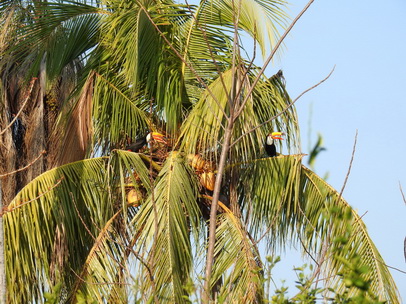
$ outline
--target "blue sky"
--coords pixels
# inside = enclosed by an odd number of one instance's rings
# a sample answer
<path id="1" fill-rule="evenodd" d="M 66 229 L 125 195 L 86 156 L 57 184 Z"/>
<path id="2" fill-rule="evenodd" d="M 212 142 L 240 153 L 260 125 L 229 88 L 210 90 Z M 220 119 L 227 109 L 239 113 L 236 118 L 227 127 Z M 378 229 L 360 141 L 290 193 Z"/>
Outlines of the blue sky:
<path id="1" fill-rule="evenodd" d="M 318 131 L 322 134 L 327 151 L 321 153 L 316 162 L 316 172 L 322 175 L 329 171 L 328 182 L 337 189 L 341 189 L 349 166 L 356 131 L 358 130 L 358 140 L 352 169 L 343 196 L 361 214 L 371 236 L 387 264 L 406 271 L 406 265 L 403 250 L 403 242 L 406 235 L 406 206 L 402 199 L 399 187 L 400 182 L 406 195 L 406 92 L 406 2 L 400 0 L 378 1 L 328 1 L 316 0 L 295 27 L 285 41 L 285 52 L 267 69 L 268 76 L 282 68 L 287 82 L 288 91 L 293 98 L 325 77 L 335 65 L 335 71 L 328 81 L 301 98 L 296 104 L 300 121 L 303 153 L 308 152 L 309 117 L 311 117 L 311 140 L 315 142 Z M 406 274 L 391 270 L 403 299 L 406 300 Z M 289 13 L 292 18 L 306 5 L 307 0 L 290 1 Z"/>

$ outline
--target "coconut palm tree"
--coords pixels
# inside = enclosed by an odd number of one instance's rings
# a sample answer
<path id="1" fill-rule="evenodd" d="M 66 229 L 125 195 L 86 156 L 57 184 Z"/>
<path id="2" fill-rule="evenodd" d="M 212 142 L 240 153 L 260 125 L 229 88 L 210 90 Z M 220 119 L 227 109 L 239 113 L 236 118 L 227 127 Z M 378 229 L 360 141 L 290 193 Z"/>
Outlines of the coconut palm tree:
<path id="1" fill-rule="evenodd" d="M 86 2 L 2 2 L 2 36 L 3 116 L 2 128 L 9 140 L 10 149 L 18 150 L 5 115 L 17 114 L 26 98 L 31 104 L 20 118 L 24 124 L 32 114 L 43 123 L 46 111 L 35 115 L 36 103 L 47 109 L 51 99 L 56 106 L 55 116 L 41 134 L 36 131 L 37 123 L 27 124 L 22 139 L 28 156 L 28 138 L 47 138 L 31 157 L 47 146 L 49 162 L 20 183 L 19 192 L 4 198 L 7 203 L 3 210 L 8 300 L 15 303 L 42 302 L 48 300 L 97 303 L 158 302 L 184 303 L 202 297 L 204 301 L 251 303 L 263 302 L 268 296 L 264 289 L 263 253 L 258 246 L 265 243 L 265 254 L 292 242 L 300 244 L 305 253 L 319 258 L 319 267 L 326 272 L 326 285 L 341 291 L 346 285 L 338 274 L 346 270 L 344 261 L 359 253 L 363 265 L 369 266 L 370 288 L 380 299 L 398 303 L 396 287 L 388 270 L 370 238 L 360 217 L 352 210 L 354 232 L 345 245 L 333 241 L 345 233 L 348 222 L 334 215 L 350 208 L 341 195 L 301 163 L 303 155 L 299 149 L 298 121 L 281 72 L 267 78 L 248 56 L 243 56 L 244 49 L 239 36 L 243 31 L 249 34 L 265 54 L 269 46 L 274 47 L 278 28 L 285 25 L 284 2 L 255 0 L 227 1 L 203 1 L 196 6 L 165 1 L 114 1 Z M 286 154 L 271 158 L 265 156 L 263 145 L 265 136 L 275 130 L 287 133 Z M 136 153 L 121 149 L 138 137 L 152 131 L 166 134 L 166 143 L 152 142 Z"/>

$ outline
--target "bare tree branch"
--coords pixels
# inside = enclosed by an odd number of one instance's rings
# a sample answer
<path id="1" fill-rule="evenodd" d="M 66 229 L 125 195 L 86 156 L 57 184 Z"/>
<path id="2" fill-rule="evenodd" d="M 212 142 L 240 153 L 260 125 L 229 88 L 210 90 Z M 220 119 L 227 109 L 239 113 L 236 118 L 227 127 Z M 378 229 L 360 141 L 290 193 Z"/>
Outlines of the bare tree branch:
<path id="1" fill-rule="evenodd" d="M 236 139 L 231 145 L 231 147 L 233 146 L 245 136 L 251 133 L 257 129 L 261 127 L 275 119 L 283 114 L 297 102 L 303 95 L 319 86 L 320 85 L 324 82 L 331 76 L 335 69 L 335 65 L 333 68 L 327 76 L 316 84 L 309 88 L 304 91 L 290 103 L 279 113 L 262 123 L 246 132 Z"/>
<path id="2" fill-rule="evenodd" d="M 399 186 L 402 197 L 405 204 L 406 204 L 406 199 L 402 189 L 402 187 L 399 181 Z"/>
<path id="3" fill-rule="evenodd" d="M 235 117 L 237 119 L 243 109 L 245 104 L 248 100 L 254 89 L 259 80 L 262 76 L 264 74 L 265 70 L 270 62 L 273 58 L 277 50 L 278 50 L 282 43 L 296 23 L 308 9 L 310 6 L 314 1 L 315 0 L 310 0 L 285 31 L 278 41 L 265 62 L 259 73 L 253 82 L 249 90 L 248 91 L 246 96 L 240 108 Z"/>
<path id="4" fill-rule="evenodd" d="M 25 166 L 16 170 L 7 173 L 1 174 L 0 173 L 0 178 L 14 174 L 19 172 L 25 170 L 31 166 L 45 154 L 46 154 L 46 151 L 44 149 L 35 159 Z"/>
<path id="5" fill-rule="evenodd" d="M 222 177 L 226 164 L 227 156 L 232 146 L 231 139 L 233 131 L 234 123 L 242 111 L 253 90 L 264 72 L 266 67 L 267 66 L 284 39 L 296 23 L 314 1 L 315 0 L 310 0 L 309 2 L 301 12 L 294 20 L 292 23 L 281 37 L 268 58 L 263 67 L 251 86 L 245 98 L 239 106 L 239 109 L 233 108 L 233 104 L 230 104 L 230 114 L 224 136 L 224 141 L 222 146 L 220 158 L 218 166 L 218 172 L 216 178 L 211 209 L 210 213 L 208 246 L 206 258 L 205 273 L 205 279 L 202 296 L 202 304 L 209 304 L 210 300 L 210 285 L 212 269 L 214 258 L 214 249 L 216 238 L 215 234 L 216 230 L 216 223 L 218 203 L 222 181 Z"/>
<path id="6" fill-rule="evenodd" d="M 210 213 L 209 228 L 208 246 L 206 258 L 205 274 L 205 278 L 203 290 L 202 295 L 202 303 L 209 304 L 210 300 L 210 285 L 211 275 L 214 258 L 214 249 L 216 237 L 215 237 L 217 222 L 216 224 L 217 215 L 217 211 L 219 198 L 222 181 L 222 176 L 224 172 L 227 157 L 229 150 L 233 127 L 233 121 L 234 120 L 230 119 L 224 135 L 224 140 L 222 148 L 219 162 L 218 171 L 216 177 Z"/>
<path id="7" fill-rule="evenodd" d="M 7 129 L 11 127 L 18 117 L 22 112 L 28 101 L 29 99 L 30 101 L 30 96 L 34 85 L 37 78 L 35 77 L 31 80 L 29 88 L 27 91 L 25 99 L 19 111 L 18 112 L 9 124 L 0 132 L 0 136 L 5 133 Z"/>
<path id="8" fill-rule="evenodd" d="M 341 198 L 347 183 L 349 176 L 351 172 L 352 164 L 354 159 L 356 148 L 358 132 L 358 130 L 356 130 L 356 132 L 354 142 L 353 149 L 349 166 L 344 182 L 338 197 L 337 196 L 336 204 Z"/>
<path id="9" fill-rule="evenodd" d="M 36 197 L 28 201 L 18 203 L 18 204 L 10 208 L 10 206 L 4 206 L 1 212 L 0 211 L 0 216 L 2 216 L 6 213 L 14 211 L 16 209 L 23 207 L 23 206 L 32 202 L 43 196 L 51 191 L 58 186 L 63 181 L 64 177 L 61 177 L 57 182 L 46 191 L 42 193 L 41 193 Z"/>

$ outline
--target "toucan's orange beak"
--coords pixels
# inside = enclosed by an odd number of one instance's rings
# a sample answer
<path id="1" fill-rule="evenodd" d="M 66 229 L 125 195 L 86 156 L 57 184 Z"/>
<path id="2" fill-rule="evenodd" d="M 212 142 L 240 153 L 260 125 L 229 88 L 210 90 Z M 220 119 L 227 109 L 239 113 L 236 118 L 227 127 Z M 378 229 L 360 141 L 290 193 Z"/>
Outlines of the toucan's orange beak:
<path id="1" fill-rule="evenodd" d="M 280 132 L 272 132 L 271 135 L 272 138 L 275 139 L 283 140 L 285 139 L 281 136 L 285 135 L 284 133 Z"/>
<path id="2" fill-rule="evenodd" d="M 151 135 L 154 141 L 165 144 L 167 144 L 167 140 L 165 136 L 164 135 L 157 132 L 152 132 Z"/>

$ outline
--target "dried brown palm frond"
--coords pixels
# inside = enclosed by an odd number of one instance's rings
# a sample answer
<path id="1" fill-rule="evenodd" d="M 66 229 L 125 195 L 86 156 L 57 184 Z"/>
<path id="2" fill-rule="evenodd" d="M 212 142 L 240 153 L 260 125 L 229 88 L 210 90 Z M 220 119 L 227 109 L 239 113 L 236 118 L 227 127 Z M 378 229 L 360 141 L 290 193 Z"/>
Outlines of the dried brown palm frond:
<path id="1" fill-rule="evenodd" d="M 58 152 L 53 161 L 53 166 L 57 165 L 58 166 L 79 160 L 84 159 L 91 143 L 93 131 L 91 114 L 92 116 L 92 103 L 94 79 L 95 75 L 91 73 L 82 89 L 80 94 L 77 99 L 72 99 L 69 103 L 72 107 L 73 110 L 64 110 L 70 112 L 67 116 L 69 121 L 63 121 L 63 116 L 60 118 L 59 125 L 67 125 L 63 127 L 58 127 L 52 135 L 54 141 L 59 141 Z M 60 130 L 64 130 L 62 134 Z"/>

